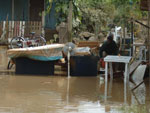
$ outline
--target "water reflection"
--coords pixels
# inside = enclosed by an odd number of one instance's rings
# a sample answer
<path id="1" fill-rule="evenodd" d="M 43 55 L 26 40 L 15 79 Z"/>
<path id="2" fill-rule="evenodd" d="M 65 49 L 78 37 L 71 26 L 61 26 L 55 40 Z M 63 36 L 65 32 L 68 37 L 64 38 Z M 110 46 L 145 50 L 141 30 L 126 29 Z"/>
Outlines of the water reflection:
<path id="1" fill-rule="evenodd" d="M 126 106 L 125 104 L 124 93 L 125 95 L 124 89 L 124 85 L 123 78 L 114 78 L 113 80 L 109 79 L 108 81 L 107 94 L 107 102 L 105 102 L 105 83 L 103 78 L 97 77 L 72 77 L 68 79 L 66 76 L 32 76 L 14 75 L 5 73 L 0 73 L 0 113 L 128 113 L 130 110 L 133 113 L 139 113 L 141 107 L 141 113 L 145 110 L 145 113 L 149 113 L 150 103 L 150 93 L 149 80 L 147 79 L 142 85 L 132 92 L 131 93 L 131 89 L 136 86 L 130 82 L 127 86 L 126 95 Z M 2 49 L 5 51 L 0 52 L 0 56 L 4 58 L 0 63 L 0 68 L 1 72 L 5 71 L 7 65 L 8 59 L 6 56 L 1 54 L 6 53 L 6 49 Z"/>
<path id="2" fill-rule="evenodd" d="M 5 84 L 1 82 L 0 83 L 0 87 L 1 91 L 0 96 L 1 101 L 0 102 L 0 107 L 4 108 L 8 107 L 16 109 L 18 108 L 23 110 L 21 111 L 24 112 L 28 113 L 32 111 L 33 112 L 42 113 L 43 111 L 46 112 L 59 112 L 59 110 L 62 112 L 76 112 L 79 110 L 83 111 L 90 106 L 89 110 L 93 110 L 97 108 L 99 110 L 100 110 L 99 106 L 97 103 L 98 99 L 99 101 L 97 94 L 96 96 L 97 90 L 96 86 L 98 78 L 70 78 L 70 88 L 68 93 L 67 89 L 67 85 L 68 79 L 65 77 L 45 77 L 25 76 L 10 76 L 2 79 L 5 80 Z M 69 96 L 67 100 L 66 95 L 70 95 Z M 16 110 L 15 113 L 17 112 Z"/>
<path id="3" fill-rule="evenodd" d="M 131 103 L 131 95 L 129 87 L 126 88 L 126 90 L 124 90 L 124 83 L 123 79 L 119 78 L 114 78 L 116 79 L 109 79 L 107 84 L 108 84 L 107 90 L 107 94 L 108 95 L 104 95 L 104 103 L 113 103 L 111 102 L 121 104 L 126 104 L 130 105 Z M 105 94 L 106 88 L 105 91 L 103 87 L 107 88 L 103 85 L 105 84 L 103 84 L 100 89 L 102 93 L 103 91 L 104 93 Z M 127 85 L 128 87 L 128 84 Z M 108 97 L 105 97 L 106 96 Z"/>
<path id="4" fill-rule="evenodd" d="M 8 60 L 7 53 L 6 54 L 7 50 L 7 47 L 5 46 L 1 46 L 0 49 L 0 70 L 6 70 L 7 68 L 7 64 Z"/>

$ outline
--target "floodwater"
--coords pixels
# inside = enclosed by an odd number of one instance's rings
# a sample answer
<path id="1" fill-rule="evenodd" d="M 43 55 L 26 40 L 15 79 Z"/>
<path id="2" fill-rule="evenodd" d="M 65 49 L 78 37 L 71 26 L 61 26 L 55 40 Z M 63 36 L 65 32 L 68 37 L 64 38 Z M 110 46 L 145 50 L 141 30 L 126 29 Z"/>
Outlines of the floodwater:
<path id="1" fill-rule="evenodd" d="M 20 75 L 14 75 L 14 69 L 8 71 L 7 68 L 8 59 L 6 55 L 6 48 L 1 46 L 0 55 L 1 59 L 0 60 L 0 113 L 150 113 L 150 84 L 147 78 L 144 83 L 139 87 L 133 91 L 130 90 L 135 86 L 132 83 L 128 83 L 126 93 L 124 91 L 124 85 L 122 77 L 118 78 L 114 78 L 113 80 L 108 80 L 107 96 L 107 100 L 105 100 L 105 83 L 103 77 L 98 76 L 96 77 L 74 77 L 68 78 L 65 76 L 42 76 Z M 126 96 L 126 101 L 125 99 Z"/>

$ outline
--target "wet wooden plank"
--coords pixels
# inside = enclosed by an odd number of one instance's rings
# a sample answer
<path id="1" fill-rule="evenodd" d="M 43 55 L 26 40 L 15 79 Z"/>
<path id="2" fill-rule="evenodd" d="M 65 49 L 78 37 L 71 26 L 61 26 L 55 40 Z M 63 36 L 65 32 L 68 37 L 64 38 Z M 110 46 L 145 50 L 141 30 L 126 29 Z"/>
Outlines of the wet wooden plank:
<path id="1" fill-rule="evenodd" d="M 138 86 L 141 86 L 144 82 L 144 80 L 143 80 L 146 69 L 147 65 L 139 65 L 138 67 L 134 72 L 132 76 L 132 83 L 136 84 L 135 85 L 131 90 L 133 91 L 138 88 L 140 87 Z"/>
<path id="2" fill-rule="evenodd" d="M 135 84 L 136 82 L 136 85 L 140 84 L 143 80 L 146 69 L 147 65 L 139 65 L 138 67 L 134 72 L 132 76 L 132 80 L 133 80 Z"/>
<path id="3" fill-rule="evenodd" d="M 141 61 L 139 59 L 138 61 L 134 61 L 130 66 L 130 71 L 129 75 L 133 73 L 137 67 L 141 64 Z"/>

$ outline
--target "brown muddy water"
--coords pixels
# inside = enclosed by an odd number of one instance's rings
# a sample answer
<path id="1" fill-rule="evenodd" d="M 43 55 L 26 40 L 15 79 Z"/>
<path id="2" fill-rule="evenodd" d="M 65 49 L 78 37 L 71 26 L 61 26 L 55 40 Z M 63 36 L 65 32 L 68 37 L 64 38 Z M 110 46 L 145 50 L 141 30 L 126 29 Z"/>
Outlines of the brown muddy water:
<path id="1" fill-rule="evenodd" d="M 148 79 L 145 79 L 145 82 L 139 87 L 133 91 L 130 90 L 134 87 L 134 84 L 130 83 L 127 86 L 126 94 L 124 91 L 123 77 L 118 78 L 114 78 L 112 82 L 111 80 L 108 81 L 107 100 L 103 99 L 105 98 L 104 92 L 105 94 L 105 85 L 104 80 L 101 76 L 93 77 L 74 77 L 68 78 L 65 76 L 42 76 L 20 75 L 14 75 L 14 69 L 10 70 L 7 70 L 8 58 L 6 54 L 7 47 L 1 47 L 0 50 L 0 113 L 150 113 L 150 84 Z M 124 97 L 126 97 L 126 101 L 125 103 Z"/>

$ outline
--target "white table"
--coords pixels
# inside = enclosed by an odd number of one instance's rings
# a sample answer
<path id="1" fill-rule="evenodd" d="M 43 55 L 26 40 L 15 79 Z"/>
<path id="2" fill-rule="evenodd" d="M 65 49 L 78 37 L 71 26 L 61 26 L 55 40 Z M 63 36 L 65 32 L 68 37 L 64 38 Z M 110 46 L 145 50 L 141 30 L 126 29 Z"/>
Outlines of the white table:
<path id="1" fill-rule="evenodd" d="M 127 79 L 129 79 L 130 66 L 129 63 L 131 59 L 131 57 L 129 56 L 119 56 L 109 55 L 104 58 L 105 64 L 105 101 L 107 98 L 107 88 L 108 74 L 108 64 L 110 64 L 110 76 L 112 80 L 113 76 L 112 62 L 125 63 L 125 67 L 124 80 L 124 94 L 125 92 L 124 97 L 125 102 L 126 100 L 126 85 Z"/>

